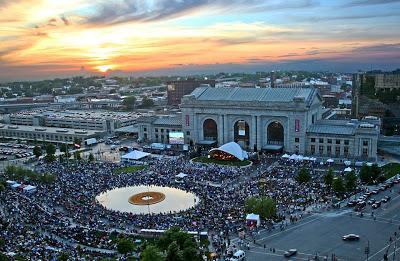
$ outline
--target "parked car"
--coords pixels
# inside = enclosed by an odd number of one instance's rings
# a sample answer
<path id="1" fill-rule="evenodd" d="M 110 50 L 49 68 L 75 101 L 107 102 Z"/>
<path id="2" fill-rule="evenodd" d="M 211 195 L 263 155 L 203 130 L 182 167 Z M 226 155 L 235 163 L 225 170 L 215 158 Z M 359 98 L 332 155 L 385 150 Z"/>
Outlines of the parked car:
<path id="1" fill-rule="evenodd" d="M 386 196 L 381 200 L 383 203 L 387 203 L 391 198 L 390 196 Z"/>
<path id="2" fill-rule="evenodd" d="M 377 201 L 375 199 L 371 199 L 368 201 L 368 205 L 371 205 L 375 203 Z"/>
<path id="3" fill-rule="evenodd" d="M 293 256 L 297 254 L 297 249 L 290 249 L 287 251 L 285 251 L 284 256 L 285 257 L 289 257 Z"/>
<path id="4" fill-rule="evenodd" d="M 360 236 L 355 234 L 349 234 L 342 236 L 342 240 L 347 241 L 356 241 L 360 239 Z"/>

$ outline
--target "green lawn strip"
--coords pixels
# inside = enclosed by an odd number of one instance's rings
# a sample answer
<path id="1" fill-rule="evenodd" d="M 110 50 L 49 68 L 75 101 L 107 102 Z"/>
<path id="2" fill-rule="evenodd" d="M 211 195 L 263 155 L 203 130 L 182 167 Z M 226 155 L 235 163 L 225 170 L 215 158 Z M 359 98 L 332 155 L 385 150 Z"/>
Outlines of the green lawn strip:
<path id="1" fill-rule="evenodd" d="M 237 160 L 233 161 L 222 161 L 206 157 L 202 156 L 204 157 L 198 157 L 193 159 L 192 161 L 195 162 L 209 164 L 215 164 L 229 166 L 234 166 L 239 167 L 246 166 L 250 164 L 250 161 L 248 160 L 241 161 Z"/>

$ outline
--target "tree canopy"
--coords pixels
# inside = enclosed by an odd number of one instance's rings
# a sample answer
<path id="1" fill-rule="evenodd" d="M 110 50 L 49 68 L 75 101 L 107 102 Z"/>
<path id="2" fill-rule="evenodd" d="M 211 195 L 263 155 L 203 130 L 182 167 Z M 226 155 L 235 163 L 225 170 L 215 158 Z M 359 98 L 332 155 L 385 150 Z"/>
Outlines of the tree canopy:
<path id="1" fill-rule="evenodd" d="M 276 215 L 276 205 L 275 201 L 271 198 L 262 196 L 263 197 L 250 197 L 246 200 L 245 204 L 245 208 L 246 212 L 250 213 L 254 213 L 260 215 L 261 218 L 266 219 L 271 219 L 275 217 Z"/>

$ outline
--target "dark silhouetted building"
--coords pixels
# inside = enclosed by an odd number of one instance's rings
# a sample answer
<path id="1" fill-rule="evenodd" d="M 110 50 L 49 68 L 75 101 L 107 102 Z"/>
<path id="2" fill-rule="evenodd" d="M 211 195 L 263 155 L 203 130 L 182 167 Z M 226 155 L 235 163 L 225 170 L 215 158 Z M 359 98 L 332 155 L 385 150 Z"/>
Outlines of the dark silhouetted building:
<path id="1" fill-rule="evenodd" d="M 175 81 L 167 82 L 167 95 L 168 105 L 178 105 L 181 103 L 181 99 L 184 95 L 188 95 L 189 94 L 195 89 L 201 86 L 204 86 L 215 87 L 215 80 L 204 80 L 189 79 L 185 80 L 179 80 Z"/>

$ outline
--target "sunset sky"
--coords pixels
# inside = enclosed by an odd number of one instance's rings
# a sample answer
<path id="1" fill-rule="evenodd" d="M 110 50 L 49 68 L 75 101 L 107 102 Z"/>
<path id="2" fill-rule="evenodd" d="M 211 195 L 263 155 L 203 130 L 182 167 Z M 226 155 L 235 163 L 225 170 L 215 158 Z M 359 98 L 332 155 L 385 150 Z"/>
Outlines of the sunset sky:
<path id="1" fill-rule="evenodd" d="M 231 71 L 260 70 L 269 68 L 309 70 L 328 69 L 338 71 L 376 68 L 389 69 L 400 67 L 400 0 L 213 0 L 15 0 L 0 0 L 0 80 L 14 79 L 45 78 L 79 74 L 82 68 L 90 72 L 118 71 L 137 74 L 144 73 L 174 74 L 210 71 Z"/>

